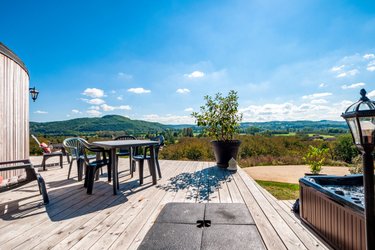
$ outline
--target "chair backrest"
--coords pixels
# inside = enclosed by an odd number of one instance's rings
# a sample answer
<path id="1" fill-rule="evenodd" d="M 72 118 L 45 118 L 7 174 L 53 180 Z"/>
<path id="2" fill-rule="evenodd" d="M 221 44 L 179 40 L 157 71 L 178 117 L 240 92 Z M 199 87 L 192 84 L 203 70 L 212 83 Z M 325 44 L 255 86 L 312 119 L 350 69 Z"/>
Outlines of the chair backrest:
<path id="1" fill-rule="evenodd" d="M 90 163 L 89 158 L 87 152 L 88 151 L 94 152 L 97 153 L 102 153 L 103 157 L 103 160 L 106 160 L 106 151 L 105 149 L 101 147 L 95 146 L 91 144 L 84 139 L 82 138 L 77 138 L 80 140 L 78 140 L 83 150 L 82 151 L 84 160 L 87 165 Z"/>
<path id="2" fill-rule="evenodd" d="M 77 159 L 81 156 L 83 155 L 84 149 L 83 145 L 81 144 L 80 139 L 79 137 L 75 137 L 71 138 L 68 138 L 63 141 L 63 145 L 66 150 L 73 158 Z"/>
<path id="3" fill-rule="evenodd" d="M 115 140 L 136 140 L 136 137 L 129 135 L 122 135 L 124 136 L 119 136 L 114 139 Z M 120 148 L 119 153 L 124 154 L 130 154 L 130 152 L 129 148 Z"/>
<path id="4" fill-rule="evenodd" d="M 165 142 L 164 136 L 160 135 L 155 137 L 154 137 L 149 140 L 156 141 L 160 142 L 159 143 L 155 148 L 155 153 L 158 155 L 159 152 L 162 148 L 164 146 L 164 142 Z"/>

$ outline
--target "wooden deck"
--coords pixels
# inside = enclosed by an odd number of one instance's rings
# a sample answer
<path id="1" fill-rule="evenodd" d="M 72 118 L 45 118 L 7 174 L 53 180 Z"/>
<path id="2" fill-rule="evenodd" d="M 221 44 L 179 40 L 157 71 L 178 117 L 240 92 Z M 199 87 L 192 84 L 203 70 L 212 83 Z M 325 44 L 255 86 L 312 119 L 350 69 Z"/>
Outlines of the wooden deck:
<path id="1" fill-rule="evenodd" d="M 241 169 L 234 174 L 219 169 L 211 162 L 167 161 L 160 161 L 163 177 L 156 186 L 151 186 L 151 178 L 146 174 L 145 184 L 139 187 L 137 174 L 131 179 L 128 171 L 128 159 L 121 159 L 120 170 L 125 171 L 120 174 L 120 185 L 121 193 L 113 197 L 111 184 L 107 183 L 105 175 L 95 184 L 93 194 L 87 196 L 82 182 L 77 182 L 76 178 L 67 181 L 67 164 L 62 170 L 58 167 L 52 167 L 47 171 L 41 173 L 46 181 L 51 203 L 47 206 L 41 205 L 41 197 L 38 193 L 36 182 L 24 186 L 18 189 L 0 194 L 0 207 L 1 211 L 0 230 L 0 249 L 137 249 L 142 240 L 165 204 L 169 202 L 205 202 L 228 203 L 245 203 L 253 217 L 265 245 L 269 249 L 330 249 L 322 241 L 307 229 L 291 211 L 291 201 L 278 201 L 260 186 Z"/>

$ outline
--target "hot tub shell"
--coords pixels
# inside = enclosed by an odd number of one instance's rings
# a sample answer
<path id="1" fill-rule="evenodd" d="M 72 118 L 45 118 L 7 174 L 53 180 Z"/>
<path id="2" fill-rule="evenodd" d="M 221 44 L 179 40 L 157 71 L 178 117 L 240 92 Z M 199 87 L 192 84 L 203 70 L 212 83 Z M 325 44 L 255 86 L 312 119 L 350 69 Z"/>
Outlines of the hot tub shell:
<path id="1" fill-rule="evenodd" d="M 366 249 L 365 242 L 365 230 L 364 209 L 362 206 L 355 204 L 347 197 L 338 195 L 322 187 L 325 185 L 363 185 L 363 175 L 355 175 L 353 176 L 338 177 L 336 176 L 311 176 L 299 179 L 300 187 L 300 219 L 309 226 L 335 249 Z M 310 182 L 311 177 L 315 182 Z"/>

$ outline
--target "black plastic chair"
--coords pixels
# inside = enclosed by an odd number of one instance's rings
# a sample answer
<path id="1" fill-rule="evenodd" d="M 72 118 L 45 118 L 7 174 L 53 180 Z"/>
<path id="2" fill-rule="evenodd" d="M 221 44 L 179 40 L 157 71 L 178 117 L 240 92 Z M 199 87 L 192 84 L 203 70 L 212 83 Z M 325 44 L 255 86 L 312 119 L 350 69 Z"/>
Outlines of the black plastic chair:
<path id="1" fill-rule="evenodd" d="M 120 148 L 119 152 L 116 153 L 117 161 L 116 161 L 118 165 L 119 156 L 127 156 L 129 157 L 129 161 L 130 171 L 131 177 L 133 177 L 133 173 L 135 170 L 136 169 L 132 168 L 132 155 L 131 151 L 133 150 L 137 151 L 137 148 L 134 148 L 132 149 L 128 147 L 124 148 Z M 136 140 L 136 137 L 129 135 L 125 135 L 123 136 L 119 136 L 114 139 L 115 140 Z"/>
<path id="2" fill-rule="evenodd" d="M 132 157 L 132 163 L 131 165 L 134 170 L 137 160 L 139 163 L 139 181 L 142 186 L 143 183 L 143 177 L 144 161 L 147 160 L 149 169 L 151 174 L 151 158 L 148 154 L 149 149 L 150 151 L 150 147 L 145 147 L 143 154 L 134 154 Z M 164 137 L 161 135 L 155 137 L 150 139 L 150 140 L 157 141 L 160 143 L 158 145 L 154 146 L 155 154 L 155 160 L 156 168 L 158 172 L 159 178 L 161 178 L 161 172 L 159 163 L 158 158 L 159 152 L 164 145 Z"/>
<path id="3" fill-rule="evenodd" d="M 49 201 L 49 197 L 48 196 L 46 187 L 45 182 L 41 175 L 35 170 L 33 166 L 29 160 L 17 160 L 19 161 L 14 161 L 0 162 L 0 172 L 12 170 L 16 170 L 23 169 L 26 171 L 26 178 L 19 180 L 18 179 L 16 183 L 10 183 L 4 187 L 1 188 L 0 191 L 1 192 L 9 190 L 23 185 L 35 180 L 39 183 L 38 184 L 39 191 L 43 198 L 43 203 L 48 205 Z M 4 166 L 1 165 L 6 165 Z"/>
<path id="4" fill-rule="evenodd" d="M 89 143 L 85 140 L 81 138 L 79 138 L 80 146 L 84 149 L 83 152 L 83 161 L 86 166 L 86 169 L 84 185 L 87 189 L 87 194 L 92 194 L 94 182 L 95 180 L 95 176 L 98 170 L 105 166 L 107 166 L 108 176 L 108 182 L 111 182 L 111 165 L 110 158 L 107 159 L 106 153 L 107 154 L 109 154 L 109 151 L 97 146 L 95 146 Z M 87 151 L 93 152 L 97 154 L 102 154 L 102 159 L 93 161 L 90 161 L 90 160 L 88 156 Z"/>
<path id="5" fill-rule="evenodd" d="M 71 170 L 73 163 L 74 159 L 75 160 L 77 165 L 78 181 L 81 181 L 83 177 L 83 153 L 84 149 L 81 144 L 78 137 L 74 137 L 72 138 L 68 138 L 63 141 L 63 145 L 67 154 L 70 155 L 70 163 L 69 167 L 68 176 L 67 178 L 70 179 Z M 87 156 L 89 160 L 93 160 L 96 159 L 96 155 L 89 155 Z"/>

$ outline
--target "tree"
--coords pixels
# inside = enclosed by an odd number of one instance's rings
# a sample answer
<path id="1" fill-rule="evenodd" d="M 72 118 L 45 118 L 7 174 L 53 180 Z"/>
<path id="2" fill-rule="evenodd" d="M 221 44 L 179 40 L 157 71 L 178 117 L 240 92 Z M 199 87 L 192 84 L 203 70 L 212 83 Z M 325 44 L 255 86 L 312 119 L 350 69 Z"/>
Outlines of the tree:
<path id="1" fill-rule="evenodd" d="M 349 134 L 346 134 L 339 136 L 335 142 L 334 147 L 334 152 L 336 159 L 344 161 L 348 163 L 352 163 L 353 158 L 357 156 L 359 153 L 355 146 L 353 142 L 352 136 Z"/>

